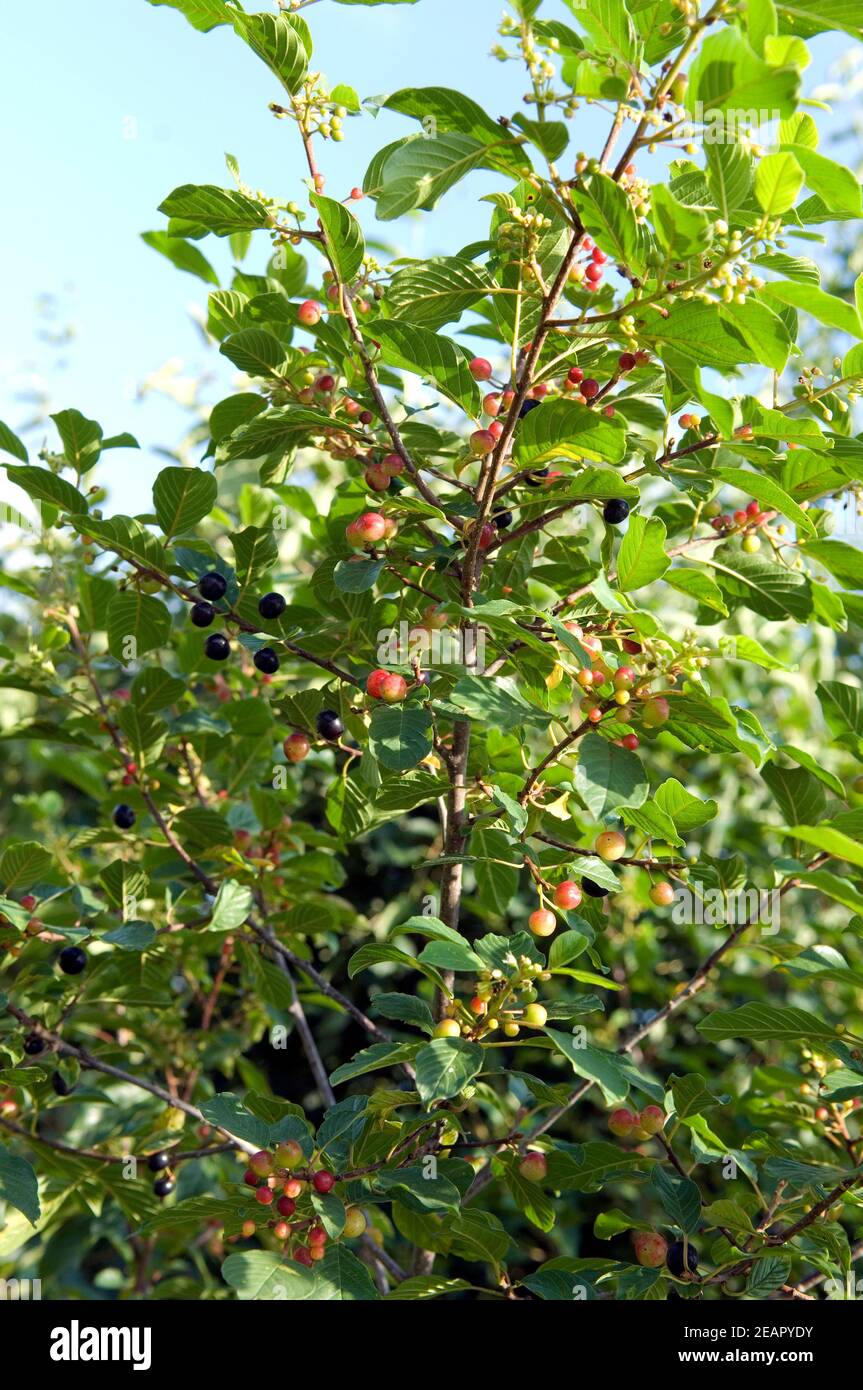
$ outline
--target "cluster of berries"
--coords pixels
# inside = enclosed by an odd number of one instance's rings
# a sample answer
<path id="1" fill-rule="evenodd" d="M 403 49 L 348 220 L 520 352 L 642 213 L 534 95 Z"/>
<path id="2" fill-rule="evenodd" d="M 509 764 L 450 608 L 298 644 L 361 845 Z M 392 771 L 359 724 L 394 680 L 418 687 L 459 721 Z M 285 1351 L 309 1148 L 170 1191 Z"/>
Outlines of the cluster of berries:
<path id="1" fill-rule="evenodd" d="M 285 1251 L 300 1263 L 309 1266 L 324 1258 L 328 1235 L 309 1200 L 307 1211 L 298 1209 L 313 1192 L 319 1196 L 329 1196 L 338 1180 L 328 1169 L 297 1173 L 305 1159 L 301 1146 L 295 1140 L 286 1140 L 276 1146 L 273 1155 L 262 1149 L 251 1156 L 243 1182 L 254 1191 L 255 1200 L 264 1208 L 274 1207 L 278 1215 L 269 1224 L 276 1239 L 285 1243 Z M 342 1234 L 350 1239 L 360 1236 L 366 1231 L 366 1218 L 358 1207 L 349 1207 L 345 1210 Z M 256 1234 L 257 1224 L 248 1219 L 242 1226 L 242 1234 L 247 1237 Z"/>

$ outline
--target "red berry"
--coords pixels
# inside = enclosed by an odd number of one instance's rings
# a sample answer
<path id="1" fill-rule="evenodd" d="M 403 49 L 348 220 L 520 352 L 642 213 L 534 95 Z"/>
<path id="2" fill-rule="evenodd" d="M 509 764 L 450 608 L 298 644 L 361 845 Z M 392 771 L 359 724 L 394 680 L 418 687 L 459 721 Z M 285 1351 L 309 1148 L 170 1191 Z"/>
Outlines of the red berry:
<path id="1" fill-rule="evenodd" d="M 336 1180 L 332 1173 L 325 1170 L 320 1170 L 313 1175 L 313 1186 L 318 1193 L 323 1195 L 329 1193 L 335 1185 Z"/>
<path id="2" fill-rule="evenodd" d="M 493 420 L 489 425 L 488 430 L 495 442 L 500 438 L 503 432 L 503 423 L 499 420 Z"/>
<path id="3" fill-rule="evenodd" d="M 283 749 L 286 759 L 291 763 L 298 763 L 305 759 L 310 750 L 310 741 L 305 734 L 297 732 L 286 737 L 283 743 Z"/>
<path id="4" fill-rule="evenodd" d="M 588 721 L 595 724 L 601 721 L 604 712 L 598 707 L 594 707 L 587 712 L 587 717 Z"/>
<path id="5" fill-rule="evenodd" d="M 746 506 L 746 513 L 751 517 L 756 517 L 760 515 L 761 509 L 760 505 L 757 501 L 753 500 Z"/>
<path id="6" fill-rule="evenodd" d="M 594 247 L 592 250 L 592 260 L 599 264 L 603 264 L 606 262 L 607 258 L 606 254 L 599 247 Z"/>
<path id="7" fill-rule="evenodd" d="M 394 673 L 387 673 L 385 678 L 380 684 L 380 699 L 389 704 L 399 703 L 404 699 L 407 692 L 407 683 L 401 675 Z"/>
<path id="8" fill-rule="evenodd" d="M 568 370 L 568 380 L 576 385 L 584 380 L 584 370 L 576 365 Z"/>
<path id="9" fill-rule="evenodd" d="M 614 417 L 615 413 L 615 407 L 611 404 L 609 404 L 604 407 L 603 413 L 610 418 Z"/>
<path id="10" fill-rule="evenodd" d="M 306 1266 L 310 1267 L 313 1262 L 311 1254 L 307 1247 L 300 1247 L 295 1251 L 294 1256 L 296 1261 Z"/>
<path id="11" fill-rule="evenodd" d="M 477 996 L 471 998 L 468 1006 L 471 1012 L 475 1015 L 479 1017 L 483 1016 L 487 1010 L 486 1002 Z"/>
<path id="12" fill-rule="evenodd" d="M 322 1245 L 326 1243 L 328 1237 L 325 1229 L 321 1226 L 316 1224 L 308 1229 L 307 1236 L 310 1245 Z"/>
<path id="13" fill-rule="evenodd" d="M 269 1152 L 265 1150 L 261 1150 L 252 1155 L 249 1161 L 249 1168 L 260 1177 L 267 1177 L 273 1172 L 273 1163 L 272 1158 Z"/>
<path id="14" fill-rule="evenodd" d="M 580 906 L 582 899 L 582 892 L 578 884 L 572 880 L 566 880 L 557 886 L 554 896 L 554 901 L 556 905 L 564 910 L 575 910 Z"/>
<path id="15" fill-rule="evenodd" d="M 611 1132 L 618 1137 L 626 1137 L 639 1127 L 639 1117 L 627 1108 L 617 1108 L 610 1114 L 608 1121 L 608 1126 Z"/>
<path id="16" fill-rule="evenodd" d="M 491 364 L 486 358 L 476 357 L 469 362 L 469 370 L 476 381 L 487 381 L 492 375 L 493 368 Z"/>
<path id="17" fill-rule="evenodd" d="M 747 512 L 739 509 L 733 513 L 733 520 L 738 525 L 745 525 L 748 520 Z"/>
<path id="18" fill-rule="evenodd" d="M 280 1215 L 287 1218 L 293 1215 L 296 1209 L 296 1202 L 284 1195 L 278 1199 L 276 1205 Z"/>
<path id="19" fill-rule="evenodd" d="M 639 747 L 639 739 L 637 735 L 632 733 L 625 736 L 621 741 L 624 747 L 632 751 L 633 751 Z"/>
<path id="20" fill-rule="evenodd" d="M 494 448 L 495 442 L 495 437 L 489 430 L 483 429 L 472 432 L 470 439 L 470 445 L 472 452 L 478 455 L 483 455 L 489 453 Z"/>
<path id="21" fill-rule="evenodd" d="M 258 1182 L 258 1176 L 251 1169 L 247 1169 L 244 1174 L 244 1183 L 250 1187 L 257 1188 Z"/>
<path id="22" fill-rule="evenodd" d="M 659 1232 L 638 1232 L 633 1234 L 633 1245 L 638 1263 L 649 1268 L 659 1268 L 665 1264 L 668 1247 L 666 1239 Z"/>
<path id="23" fill-rule="evenodd" d="M 590 236 L 585 236 L 582 241 L 582 249 L 586 251 L 591 251 L 594 246 L 594 242 Z"/>
<path id="24" fill-rule="evenodd" d="M 359 416 L 359 421 L 364 425 L 370 425 L 373 421 L 374 417 L 371 411 L 367 410 L 363 410 Z"/>
<path id="25" fill-rule="evenodd" d="M 598 283 L 603 277 L 603 270 L 601 266 L 597 264 L 591 263 L 586 267 L 585 276 L 588 281 L 592 283 Z"/>
<path id="26" fill-rule="evenodd" d="M 370 673 L 366 681 L 366 689 L 368 694 L 377 699 L 381 697 L 382 684 L 388 677 L 390 673 L 382 669 L 376 669 Z"/>
<path id="27" fill-rule="evenodd" d="M 581 382 L 581 393 L 585 398 L 590 399 L 594 398 L 599 393 L 599 384 L 595 379 L 587 378 Z"/>
<path id="28" fill-rule="evenodd" d="M 263 1205 L 268 1205 L 272 1204 L 274 1196 L 273 1191 L 267 1186 L 258 1187 L 255 1193 L 256 1200 Z"/>
<path id="29" fill-rule="evenodd" d="M 532 1150 L 524 1157 L 519 1165 L 519 1173 L 527 1180 L 533 1182 L 541 1182 L 545 1179 L 547 1172 L 547 1161 L 543 1154 Z"/>
<path id="30" fill-rule="evenodd" d="M 298 319 L 301 324 L 308 327 L 314 326 L 321 320 L 322 314 L 322 310 L 320 304 L 313 300 L 307 300 L 300 305 L 298 311 Z"/>
<path id="31" fill-rule="evenodd" d="M 378 467 L 383 470 L 391 476 L 399 475 L 404 469 L 405 465 L 403 459 L 397 453 L 389 453 L 382 458 Z"/>
<path id="32" fill-rule="evenodd" d="M 335 385 L 335 378 L 330 374 L 325 374 L 318 378 L 315 384 L 318 391 L 325 393 L 332 391 Z"/>
<path id="33" fill-rule="evenodd" d="M 388 491 L 391 481 L 391 477 L 390 473 L 379 465 L 372 465 L 364 472 L 364 480 L 368 488 L 373 491 L 380 492 Z"/>
<path id="34" fill-rule="evenodd" d="M 37 906 L 37 898 L 31 894 L 27 894 L 20 899 L 20 904 L 26 911 L 31 911 Z"/>
<path id="35" fill-rule="evenodd" d="M 538 382 L 531 390 L 530 394 L 533 399 L 542 399 L 548 394 L 549 388 L 549 384 L 545 382 Z"/>
<path id="36" fill-rule="evenodd" d="M 619 357 L 618 365 L 621 371 L 627 372 L 633 369 L 636 365 L 636 358 L 631 352 L 623 352 Z"/>
<path id="37" fill-rule="evenodd" d="M 387 535 L 387 525 L 386 520 L 381 514 L 374 512 L 368 512 L 363 514 L 348 525 L 345 534 L 349 545 L 353 548 L 359 549 L 382 540 Z"/>

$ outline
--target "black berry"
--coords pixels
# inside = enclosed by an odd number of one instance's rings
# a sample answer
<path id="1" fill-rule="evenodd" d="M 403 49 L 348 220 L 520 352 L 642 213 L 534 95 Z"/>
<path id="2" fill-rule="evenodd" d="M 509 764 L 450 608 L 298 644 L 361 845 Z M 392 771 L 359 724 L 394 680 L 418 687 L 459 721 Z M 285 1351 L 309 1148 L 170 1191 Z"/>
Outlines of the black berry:
<path id="1" fill-rule="evenodd" d="M 602 887 L 594 881 L 586 877 L 582 879 L 581 885 L 584 892 L 593 897 L 600 898 L 607 896 L 609 892 L 609 889 Z"/>
<path id="2" fill-rule="evenodd" d="M 675 1241 L 669 1246 L 666 1257 L 667 1268 L 675 1276 L 680 1277 L 684 1276 L 684 1241 Z M 691 1242 L 687 1246 L 687 1259 L 688 1271 L 693 1274 L 697 1272 L 698 1264 L 698 1252 Z"/>
<path id="3" fill-rule="evenodd" d="M 519 419 L 523 418 L 534 409 L 538 407 L 541 402 L 535 399 L 530 398 L 525 400 L 519 410 Z"/>
<path id="4" fill-rule="evenodd" d="M 34 1056 L 39 1054 L 45 1050 L 46 1044 L 42 1038 L 35 1034 L 30 1034 L 24 1040 L 23 1047 L 24 1051 L 27 1055 Z"/>
<path id="5" fill-rule="evenodd" d="M 208 627 L 213 621 L 215 617 L 216 611 L 212 603 L 203 600 L 195 603 L 190 610 L 190 618 L 193 625 L 202 628 Z"/>
<path id="6" fill-rule="evenodd" d="M 54 1071 L 51 1078 L 51 1085 L 56 1095 L 60 1097 L 66 1097 L 71 1094 L 73 1087 L 67 1083 L 59 1071 Z"/>
<path id="7" fill-rule="evenodd" d="M 226 659 L 230 653 L 230 644 L 228 639 L 224 634 L 218 633 L 213 633 L 206 640 L 204 648 L 205 654 L 209 659 L 216 661 L 221 661 Z"/>
<path id="8" fill-rule="evenodd" d="M 339 738 L 344 733 L 344 725 L 337 712 L 330 710 L 324 710 L 316 717 L 316 726 L 318 734 L 325 739 L 331 741 Z"/>
<path id="9" fill-rule="evenodd" d="M 621 523 L 628 517 L 630 510 L 629 504 L 625 500 L 617 498 L 613 498 L 606 501 L 603 511 L 603 515 L 604 519 L 607 523 L 616 525 Z"/>
<path id="10" fill-rule="evenodd" d="M 262 647 L 254 654 L 253 661 L 257 669 L 266 674 L 274 674 L 279 668 L 279 660 L 275 651 L 269 647 Z"/>
<path id="11" fill-rule="evenodd" d="M 287 605 L 282 595 L 272 591 L 261 598 L 258 605 L 258 610 L 261 616 L 268 620 L 274 620 L 279 618 L 285 610 Z"/>
<path id="12" fill-rule="evenodd" d="M 126 830 L 131 828 L 135 824 L 136 816 L 132 808 L 126 804 L 122 803 L 115 808 L 113 815 L 113 822 L 118 828 Z"/>
<path id="13" fill-rule="evenodd" d="M 525 477 L 524 482 L 527 487 L 534 488 L 541 486 L 541 481 L 549 475 L 549 467 L 535 470 Z"/>
<path id="14" fill-rule="evenodd" d="M 147 1162 L 149 1170 L 153 1172 L 160 1172 L 170 1166 L 170 1154 L 163 1150 L 149 1155 Z"/>
<path id="15" fill-rule="evenodd" d="M 204 599 L 214 601 L 222 600 L 227 590 L 227 581 L 220 573 L 213 571 L 203 575 L 198 583 L 198 591 Z"/>
<path id="16" fill-rule="evenodd" d="M 83 972 L 87 964 L 87 955 L 83 949 L 73 946 L 65 947 L 59 954 L 58 961 L 61 971 L 67 975 L 77 975 Z"/>
<path id="17" fill-rule="evenodd" d="M 153 1185 L 153 1191 L 155 1195 L 161 1199 L 165 1198 L 174 1190 L 175 1184 L 172 1178 L 168 1177 L 163 1177 L 156 1180 Z"/>
<path id="18" fill-rule="evenodd" d="M 502 511 L 493 515 L 492 520 L 498 530 L 507 529 L 512 523 L 514 514 L 510 511 Z"/>

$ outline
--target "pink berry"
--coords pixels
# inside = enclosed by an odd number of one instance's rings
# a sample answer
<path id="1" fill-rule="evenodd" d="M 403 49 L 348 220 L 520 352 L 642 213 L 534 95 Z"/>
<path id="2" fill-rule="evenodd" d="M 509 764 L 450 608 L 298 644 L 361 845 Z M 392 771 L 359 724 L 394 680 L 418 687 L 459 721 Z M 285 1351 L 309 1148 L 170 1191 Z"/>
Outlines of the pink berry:
<path id="1" fill-rule="evenodd" d="M 352 548 L 360 549 L 380 541 L 386 536 L 387 530 L 386 520 L 380 513 L 368 512 L 363 514 L 348 525 L 346 529 L 346 539 Z"/>
<path id="2" fill-rule="evenodd" d="M 566 880 L 557 886 L 554 896 L 554 901 L 556 905 L 564 910 L 575 910 L 580 906 L 582 899 L 582 890 L 574 880 Z"/>
<path id="3" fill-rule="evenodd" d="M 494 436 L 489 430 L 481 429 L 472 433 L 470 437 L 470 445 L 472 452 L 478 455 L 483 455 L 489 453 L 494 448 L 495 442 Z"/>
<path id="4" fill-rule="evenodd" d="M 307 300 L 300 305 L 298 311 L 298 320 L 304 326 L 310 327 L 315 325 L 320 322 L 322 315 L 322 309 L 319 303 L 313 300 Z"/>
<path id="5" fill-rule="evenodd" d="M 492 375 L 492 365 L 486 358 L 476 357 L 469 362 L 469 370 L 476 381 L 487 381 Z"/>

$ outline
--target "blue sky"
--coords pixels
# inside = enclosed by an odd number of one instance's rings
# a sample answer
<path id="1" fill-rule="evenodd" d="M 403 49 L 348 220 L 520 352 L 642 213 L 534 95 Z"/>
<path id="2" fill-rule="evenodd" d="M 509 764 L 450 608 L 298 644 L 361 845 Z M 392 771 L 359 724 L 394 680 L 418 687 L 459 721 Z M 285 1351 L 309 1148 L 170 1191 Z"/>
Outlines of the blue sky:
<path id="1" fill-rule="evenodd" d="M 136 400 L 139 385 L 171 359 L 181 374 L 215 373 L 205 393 L 213 403 L 229 392 L 230 369 L 202 339 L 189 314 L 190 305 L 205 305 L 206 285 L 178 271 L 141 241 L 140 232 L 165 225 L 156 207 L 180 183 L 232 184 L 223 157 L 230 150 L 249 185 L 302 201 L 305 168 L 293 125 L 270 116 L 266 103 L 279 97 L 278 85 L 261 62 L 225 27 L 204 35 L 192 29 L 178 12 L 136 0 L 90 0 L 76 7 L 65 0 L 42 0 L 42 4 L 18 5 L 8 17 L 2 108 L 7 214 L 0 227 L 5 301 L 0 340 L 0 418 L 19 429 L 33 412 L 24 397 L 32 388 L 49 394 L 52 411 L 72 405 L 101 422 L 107 434 L 130 430 L 144 449 L 109 453 L 96 476 L 111 487 L 111 510 L 133 512 L 148 507 L 150 485 L 161 463 L 155 449 L 176 444 L 187 418 L 177 405 L 153 393 Z M 488 57 L 502 10 L 501 0 L 434 0 L 373 10 L 321 0 L 306 12 L 317 44 L 314 63 L 331 81 L 354 84 L 362 98 L 408 85 L 446 85 L 466 91 L 494 115 L 513 112 L 526 86 L 521 68 Z M 499 181 L 477 173 L 446 196 L 433 219 L 421 216 L 395 224 L 376 224 L 371 204 L 357 209 L 369 237 L 383 234 L 414 255 L 452 250 L 485 233 L 490 208 L 476 199 Z M 328 193 L 342 198 L 361 178 L 372 153 L 413 124 L 395 115 L 349 121 L 346 142 L 322 146 Z M 573 146 L 595 150 L 608 125 L 604 112 L 582 107 Z M 841 44 L 816 41 L 817 62 L 807 76 L 807 89 L 823 76 Z M 200 244 L 221 275 L 231 266 L 228 244 L 210 237 Z M 70 324 L 76 336 L 68 344 L 45 342 L 40 333 Z M 545 0 L 543 16 L 573 19 L 562 0 Z M 247 263 L 259 270 L 269 247 L 264 238 Z M 47 317 L 34 312 L 41 295 L 53 304 Z M 44 432 L 31 432 L 27 444 L 39 448 Z M 13 499 L 4 480 L 0 499 Z"/>

